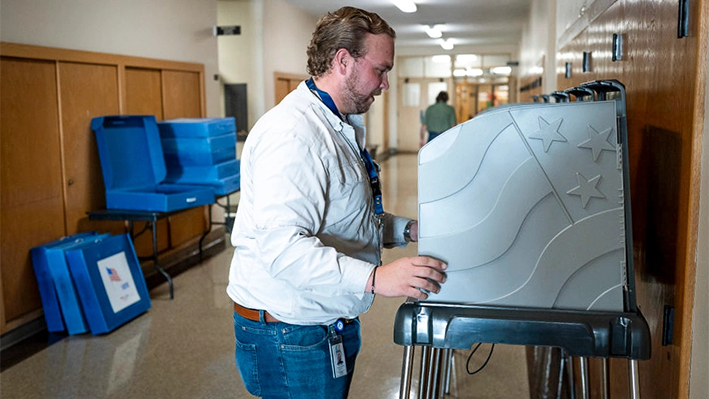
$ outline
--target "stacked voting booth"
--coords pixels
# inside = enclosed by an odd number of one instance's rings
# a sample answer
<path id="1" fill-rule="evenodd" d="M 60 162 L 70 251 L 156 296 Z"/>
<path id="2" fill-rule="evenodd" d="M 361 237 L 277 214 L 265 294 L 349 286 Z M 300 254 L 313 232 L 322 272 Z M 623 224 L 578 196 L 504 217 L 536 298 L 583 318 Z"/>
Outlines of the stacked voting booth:
<path id="1" fill-rule="evenodd" d="M 172 280 L 168 273 L 159 266 L 158 258 L 156 221 L 178 211 L 216 202 L 216 198 L 235 192 L 240 188 L 240 173 L 239 162 L 236 158 L 236 129 L 234 118 L 204 118 L 176 119 L 158 123 L 153 115 L 118 115 L 93 118 L 91 126 L 96 136 L 106 195 L 106 210 L 95 210 L 88 213 L 91 220 L 128 220 L 131 234 L 134 220 L 149 222 L 152 232 L 154 268 L 169 282 L 170 298 L 174 297 Z M 202 253 L 202 240 L 207 236 L 205 231 L 200 241 L 200 258 Z M 211 207 L 208 207 L 210 227 L 214 223 L 211 219 Z"/>
<path id="2" fill-rule="evenodd" d="M 166 212 L 214 203 L 213 190 L 208 187 L 196 185 L 172 184 L 165 181 L 167 171 L 160 137 L 155 117 L 151 115 L 129 115 L 127 116 L 105 116 L 93 118 L 91 126 L 96 136 L 106 195 L 106 205 L 108 209 L 117 209 Z"/>
<path id="3" fill-rule="evenodd" d="M 426 301 L 407 302 L 397 310 L 394 341 L 406 347 L 400 396 L 409 396 L 414 345 L 423 347 L 419 397 L 436 398 L 444 392 L 445 359 L 452 349 L 468 349 L 478 342 L 559 347 L 574 357 L 630 358 L 631 396 L 637 397 L 637 360 L 650 358 L 649 327 L 636 305 L 635 298 L 624 85 L 616 81 L 594 81 L 555 95 L 556 103 L 516 104 L 493 108 L 453 128 L 426 145 L 419 151 L 419 254 L 447 261 L 447 280 L 438 294 L 430 294 Z M 571 93 L 577 101 L 569 101 Z"/>
<path id="4" fill-rule="evenodd" d="M 144 277 L 131 240 L 127 235 L 114 236 L 89 232 L 66 237 L 31 249 L 31 258 L 37 279 L 48 329 L 51 332 L 65 332 L 71 335 L 84 333 L 101 334 L 108 333 L 148 310 L 151 304 Z"/>
<path id="5" fill-rule="evenodd" d="M 167 168 L 167 175 L 165 181 L 174 184 L 184 184 L 205 185 L 212 188 L 216 196 L 222 196 L 240 190 L 240 163 L 236 156 L 236 131 L 235 118 L 184 118 L 167 120 L 158 123 L 159 130 Z"/>

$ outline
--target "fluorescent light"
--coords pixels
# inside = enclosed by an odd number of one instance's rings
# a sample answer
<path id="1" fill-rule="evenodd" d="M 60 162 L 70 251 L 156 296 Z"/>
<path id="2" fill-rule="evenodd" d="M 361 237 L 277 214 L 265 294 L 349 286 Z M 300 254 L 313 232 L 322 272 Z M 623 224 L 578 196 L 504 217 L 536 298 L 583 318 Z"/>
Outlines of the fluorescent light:
<path id="1" fill-rule="evenodd" d="M 456 60 L 457 62 L 466 63 L 472 62 L 478 59 L 477 55 L 473 54 L 459 54 L 457 55 L 456 56 Z"/>
<path id="2" fill-rule="evenodd" d="M 491 69 L 491 73 L 498 75 L 510 75 L 512 70 L 512 68 L 508 66 L 502 66 L 500 67 L 495 67 Z"/>
<path id="3" fill-rule="evenodd" d="M 454 47 L 454 45 L 450 39 L 446 40 L 441 40 L 440 43 L 441 47 L 445 50 L 452 50 Z"/>
<path id="4" fill-rule="evenodd" d="M 453 71 L 453 75 L 456 77 L 462 77 L 466 76 L 466 70 L 464 69 L 456 69 Z"/>
<path id="5" fill-rule="evenodd" d="M 403 12 L 406 13 L 412 13 L 417 11 L 417 7 L 415 3 L 411 0 L 392 0 L 392 3 Z"/>
<path id="6" fill-rule="evenodd" d="M 481 76 L 484 74 L 483 70 L 479 68 L 470 68 L 466 70 L 466 75 L 470 77 L 474 77 Z"/>
<path id="7" fill-rule="evenodd" d="M 450 55 L 436 55 L 432 56 L 432 61 L 435 63 L 449 63 L 451 62 L 451 58 Z"/>
<path id="8" fill-rule="evenodd" d="M 431 38 L 439 38 L 443 35 L 440 29 L 440 25 L 428 26 L 428 25 L 424 28 L 427 35 Z"/>

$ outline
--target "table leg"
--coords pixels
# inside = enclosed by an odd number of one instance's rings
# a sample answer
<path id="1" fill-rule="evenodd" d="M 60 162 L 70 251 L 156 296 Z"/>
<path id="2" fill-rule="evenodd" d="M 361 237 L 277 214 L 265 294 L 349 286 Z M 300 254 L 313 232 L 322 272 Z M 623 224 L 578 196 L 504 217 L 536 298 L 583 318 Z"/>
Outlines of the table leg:
<path id="1" fill-rule="evenodd" d="M 153 254 L 154 266 L 157 272 L 163 275 L 167 280 L 169 285 L 170 299 L 174 299 L 173 283 L 171 278 L 169 274 L 165 270 L 160 267 L 158 262 L 157 231 L 157 219 L 153 219 L 151 222 L 152 232 L 153 250 Z"/>

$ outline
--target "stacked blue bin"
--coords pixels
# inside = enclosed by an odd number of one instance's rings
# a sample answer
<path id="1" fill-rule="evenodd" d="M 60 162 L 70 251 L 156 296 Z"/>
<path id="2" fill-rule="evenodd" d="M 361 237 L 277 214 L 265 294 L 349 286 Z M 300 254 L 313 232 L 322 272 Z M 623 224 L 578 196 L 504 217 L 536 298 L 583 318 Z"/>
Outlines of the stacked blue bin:
<path id="1" fill-rule="evenodd" d="M 158 123 L 167 170 L 167 176 L 165 181 L 178 184 L 209 185 L 217 196 L 224 196 L 240 189 L 240 164 L 236 156 L 236 127 L 234 118 L 181 118 L 163 121 Z"/>

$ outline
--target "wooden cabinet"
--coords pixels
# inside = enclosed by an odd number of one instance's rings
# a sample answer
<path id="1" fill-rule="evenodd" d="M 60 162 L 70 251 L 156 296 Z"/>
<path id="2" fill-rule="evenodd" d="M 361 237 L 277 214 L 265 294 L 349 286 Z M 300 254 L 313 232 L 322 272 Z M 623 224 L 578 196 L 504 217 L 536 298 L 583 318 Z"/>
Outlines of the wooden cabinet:
<path id="1" fill-rule="evenodd" d="M 5 43 L 0 48 L 0 69 L 1 83 L 0 100 L 1 206 L 0 333 L 4 333 L 42 315 L 41 302 L 29 254 L 30 248 L 66 235 L 93 230 L 117 234 L 126 232 L 125 222 L 89 222 L 86 211 L 105 208 L 104 186 L 94 134 L 89 125 L 95 116 L 122 114 L 153 114 L 158 119 L 205 116 L 204 65 Z M 206 212 L 203 207 L 171 220 L 161 220 L 158 226 L 159 237 L 158 248 L 162 251 L 181 245 L 205 230 Z M 149 233 L 136 239 L 136 249 L 140 255 L 152 255 L 152 244 Z M 136 231 L 143 227 L 136 223 Z"/>

